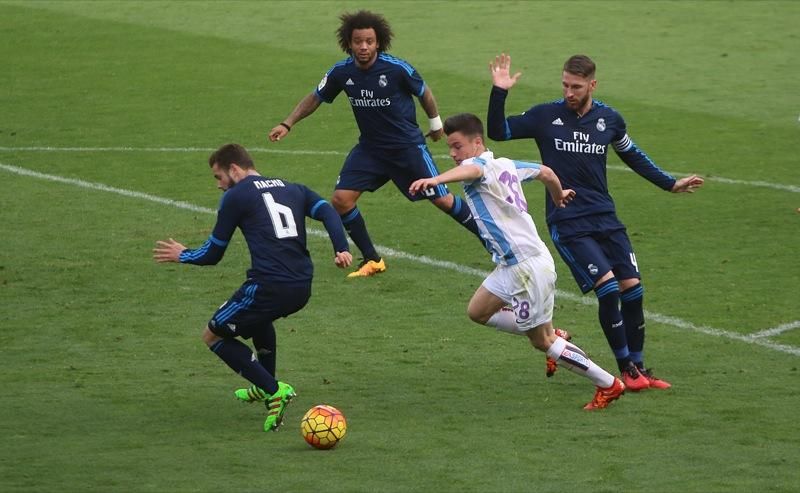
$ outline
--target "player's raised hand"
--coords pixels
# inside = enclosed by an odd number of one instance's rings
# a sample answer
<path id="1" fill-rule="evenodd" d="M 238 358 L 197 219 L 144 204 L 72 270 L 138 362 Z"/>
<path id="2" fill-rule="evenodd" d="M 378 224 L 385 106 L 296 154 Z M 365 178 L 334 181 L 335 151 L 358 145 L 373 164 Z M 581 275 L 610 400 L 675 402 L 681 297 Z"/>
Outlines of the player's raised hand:
<path id="1" fill-rule="evenodd" d="M 336 252 L 334 260 L 336 266 L 340 268 L 345 268 L 350 266 L 352 262 L 352 254 L 347 251 L 342 252 Z"/>
<path id="2" fill-rule="evenodd" d="M 575 196 L 576 192 L 571 189 L 562 189 L 560 197 L 553 197 L 555 205 L 559 208 L 564 208 L 568 203 L 572 201 Z"/>
<path id="3" fill-rule="evenodd" d="M 276 126 L 269 132 L 268 137 L 271 142 L 279 141 L 280 140 L 289 133 L 289 129 L 284 126 L 284 125 L 280 124 Z"/>
<path id="4" fill-rule="evenodd" d="M 692 175 L 687 177 L 677 180 L 673 186 L 670 192 L 677 193 L 685 192 L 688 193 L 693 193 L 695 189 L 701 187 L 704 183 L 704 179 L 696 175 Z"/>
<path id="5" fill-rule="evenodd" d="M 409 193 L 413 195 L 424 191 L 430 188 L 434 187 L 438 185 L 438 183 L 435 178 L 426 178 L 422 179 L 419 179 L 413 182 L 409 187 Z"/>
<path id="6" fill-rule="evenodd" d="M 179 262 L 180 255 L 186 248 L 185 246 L 171 238 L 167 241 L 157 241 L 156 246 L 153 250 L 153 257 L 155 261 L 160 263 L 167 262 Z"/>
<path id="7" fill-rule="evenodd" d="M 514 86 L 520 77 L 522 72 L 518 72 L 511 76 L 511 56 L 504 53 L 502 53 L 489 63 L 489 67 L 492 77 L 493 85 L 501 88 L 507 90 Z"/>

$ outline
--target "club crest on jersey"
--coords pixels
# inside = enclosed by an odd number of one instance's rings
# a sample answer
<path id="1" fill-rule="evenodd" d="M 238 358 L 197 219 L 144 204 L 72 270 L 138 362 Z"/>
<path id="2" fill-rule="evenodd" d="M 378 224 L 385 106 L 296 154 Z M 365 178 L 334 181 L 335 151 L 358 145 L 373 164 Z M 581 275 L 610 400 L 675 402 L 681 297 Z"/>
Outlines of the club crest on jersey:
<path id="1" fill-rule="evenodd" d="M 597 123 L 596 126 L 597 130 L 601 132 L 605 131 L 606 127 L 606 126 L 605 122 L 603 118 L 599 118 Z"/>
<path id="2" fill-rule="evenodd" d="M 318 90 L 322 90 L 325 86 L 327 82 L 327 73 L 326 73 L 318 85 Z"/>
<path id="3" fill-rule="evenodd" d="M 380 87 L 385 87 L 388 85 L 388 81 L 387 80 L 386 75 L 380 75 L 379 78 L 378 83 Z"/>

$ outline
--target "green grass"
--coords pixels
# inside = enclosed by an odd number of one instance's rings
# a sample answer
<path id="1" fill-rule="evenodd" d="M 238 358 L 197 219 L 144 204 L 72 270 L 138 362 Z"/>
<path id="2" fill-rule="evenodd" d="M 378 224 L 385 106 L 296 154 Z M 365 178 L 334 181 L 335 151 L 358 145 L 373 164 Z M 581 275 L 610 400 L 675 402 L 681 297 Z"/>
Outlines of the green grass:
<path id="1" fill-rule="evenodd" d="M 470 323 L 465 304 L 491 266 L 486 252 L 448 218 L 427 204 L 409 204 L 390 186 L 359 202 L 376 243 L 409 255 L 389 256 L 386 275 L 351 283 L 332 265 L 329 242 L 315 235 L 308 242 L 317 267 L 312 301 L 304 311 L 278 323 L 279 374 L 300 391 L 279 434 L 262 433 L 263 409 L 234 403 L 231 391 L 243 382 L 204 348 L 199 333 L 215 308 L 239 286 L 250 259 L 238 234 L 221 264 L 213 268 L 153 264 L 150 257 L 155 240 L 171 236 L 194 246 L 207 238 L 219 196 L 205 162 L 210 149 L 232 140 L 253 148 L 260 171 L 305 183 L 325 196 L 358 132 L 345 102 L 324 105 L 280 144 L 267 144 L 265 135 L 342 55 L 335 46 L 336 14 L 363 6 L 355 2 L 13 2 L 0 2 L 0 171 L 5 187 L 0 203 L 4 247 L 0 252 L 1 377 L 0 476 L 3 491 L 595 491 L 794 491 L 800 481 L 800 434 L 797 430 L 800 329 L 769 337 L 770 347 L 735 338 L 797 321 L 798 168 L 795 160 L 800 98 L 797 94 L 798 2 L 376 2 L 369 7 L 386 14 L 397 35 L 392 53 L 412 61 L 432 87 L 444 116 L 467 110 L 485 116 L 489 87 L 487 60 L 504 50 L 525 75 L 507 100 L 510 113 L 559 96 L 559 68 L 568 55 L 585 51 L 598 61 L 598 97 L 625 114 L 630 134 L 662 167 L 680 175 L 695 172 L 708 178 L 705 188 L 691 196 L 668 196 L 610 159 L 609 185 L 635 245 L 647 295 L 649 361 L 675 388 L 625 397 L 603 413 L 582 412 L 593 391 L 587 382 L 565 371 L 545 380 L 543 358 L 522 341 Z M 615 365 L 597 324 L 593 297 L 581 297 L 560 259 L 556 323 L 576 332 L 576 341 L 607 369 Z M 307 408 L 324 401 L 343 409 L 350 424 L 345 442 L 329 452 L 312 451 L 299 436 L 299 420 Z M 538 158 L 532 141 L 491 144 L 496 153 L 522 159 Z M 196 211 L 89 187 L 94 183 L 192 204 Z M 544 234 L 542 188 L 533 184 L 526 189 L 532 214 Z M 66 183 L 20 173 L 21 169 L 80 181 Z M 458 269 L 420 263 L 419 256 L 456 263 Z M 87 148 L 83 151 L 33 151 L 30 147 Z M 195 151 L 152 152 L 143 148 L 201 148 Z M 440 157 L 447 149 L 438 142 L 430 147 Z M 97 152 L 97 147 L 140 149 Z"/>

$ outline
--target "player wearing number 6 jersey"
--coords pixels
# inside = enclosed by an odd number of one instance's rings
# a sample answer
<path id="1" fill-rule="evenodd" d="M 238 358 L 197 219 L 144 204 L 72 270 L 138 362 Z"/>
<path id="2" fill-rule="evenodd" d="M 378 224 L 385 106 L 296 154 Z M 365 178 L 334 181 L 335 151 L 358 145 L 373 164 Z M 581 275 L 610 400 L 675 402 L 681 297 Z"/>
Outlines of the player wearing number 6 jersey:
<path id="1" fill-rule="evenodd" d="M 544 183 L 556 207 L 563 208 L 575 195 L 574 190 L 564 190 L 555 174 L 547 166 L 495 157 L 484 145 L 482 122 L 474 115 L 465 113 L 449 117 L 444 124 L 450 155 L 458 165 L 436 177 L 417 180 L 410 187 L 410 193 L 418 193 L 440 184 L 461 181 L 471 210 L 483 239 L 496 267 L 474 294 L 468 305 L 468 315 L 474 322 L 495 327 L 502 331 L 527 336 L 533 346 L 569 369 L 590 379 L 597 387 L 594 399 L 583 408 L 590 410 L 604 408 L 624 392 L 623 382 L 598 366 L 579 348 L 556 334 L 552 322 L 556 274 L 552 256 L 538 235 L 533 219 L 527 212 L 527 204 L 521 185 L 522 181 L 536 179 Z"/>
<path id="2" fill-rule="evenodd" d="M 246 150 L 238 144 L 226 144 L 210 155 L 209 164 L 219 187 L 223 192 L 214 229 L 206 242 L 198 249 L 189 249 L 172 239 L 157 242 L 153 258 L 158 262 L 175 262 L 199 265 L 213 265 L 221 260 L 236 228 L 240 229 L 247 243 L 251 257 L 251 267 L 247 272 L 247 281 L 214 313 L 201 337 L 209 348 L 232 369 L 250 382 L 253 386 L 235 391 L 236 399 L 247 402 L 266 402 L 268 413 L 264 426 L 265 431 L 275 430 L 280 426 L 286 406 L 295 394 L 293 387 L 275 379 L 276 338 L 273 321 L 299 311 L 305 306 L 311 295 L 313 267 L 306 245 L 305 216 L 323 222 L 334 247 L 334 263 L 341 268 L 349 266 L 352 261 L 341 220 L 333 208 L 315 192 L 302 185 L 260 175 Z M 237 337 L 252 339 L 257 357 Z"/>

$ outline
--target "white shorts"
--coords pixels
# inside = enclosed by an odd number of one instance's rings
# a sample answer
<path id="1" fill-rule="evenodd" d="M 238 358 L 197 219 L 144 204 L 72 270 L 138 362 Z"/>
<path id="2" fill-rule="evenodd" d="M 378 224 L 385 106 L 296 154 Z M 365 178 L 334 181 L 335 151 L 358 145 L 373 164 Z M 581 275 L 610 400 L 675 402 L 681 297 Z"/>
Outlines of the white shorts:
<path id="1" fill-rule="evenodd" d="M 517 324 L 520 330 L 525 331 L 545 323 L 552 321 L 556 275 L 553 259 L 550 255 L 533 256 L 513 266 L 497 265 L 495 269 L 482 283 L 483 287 L 510 305 L 515 314 Z"/>

